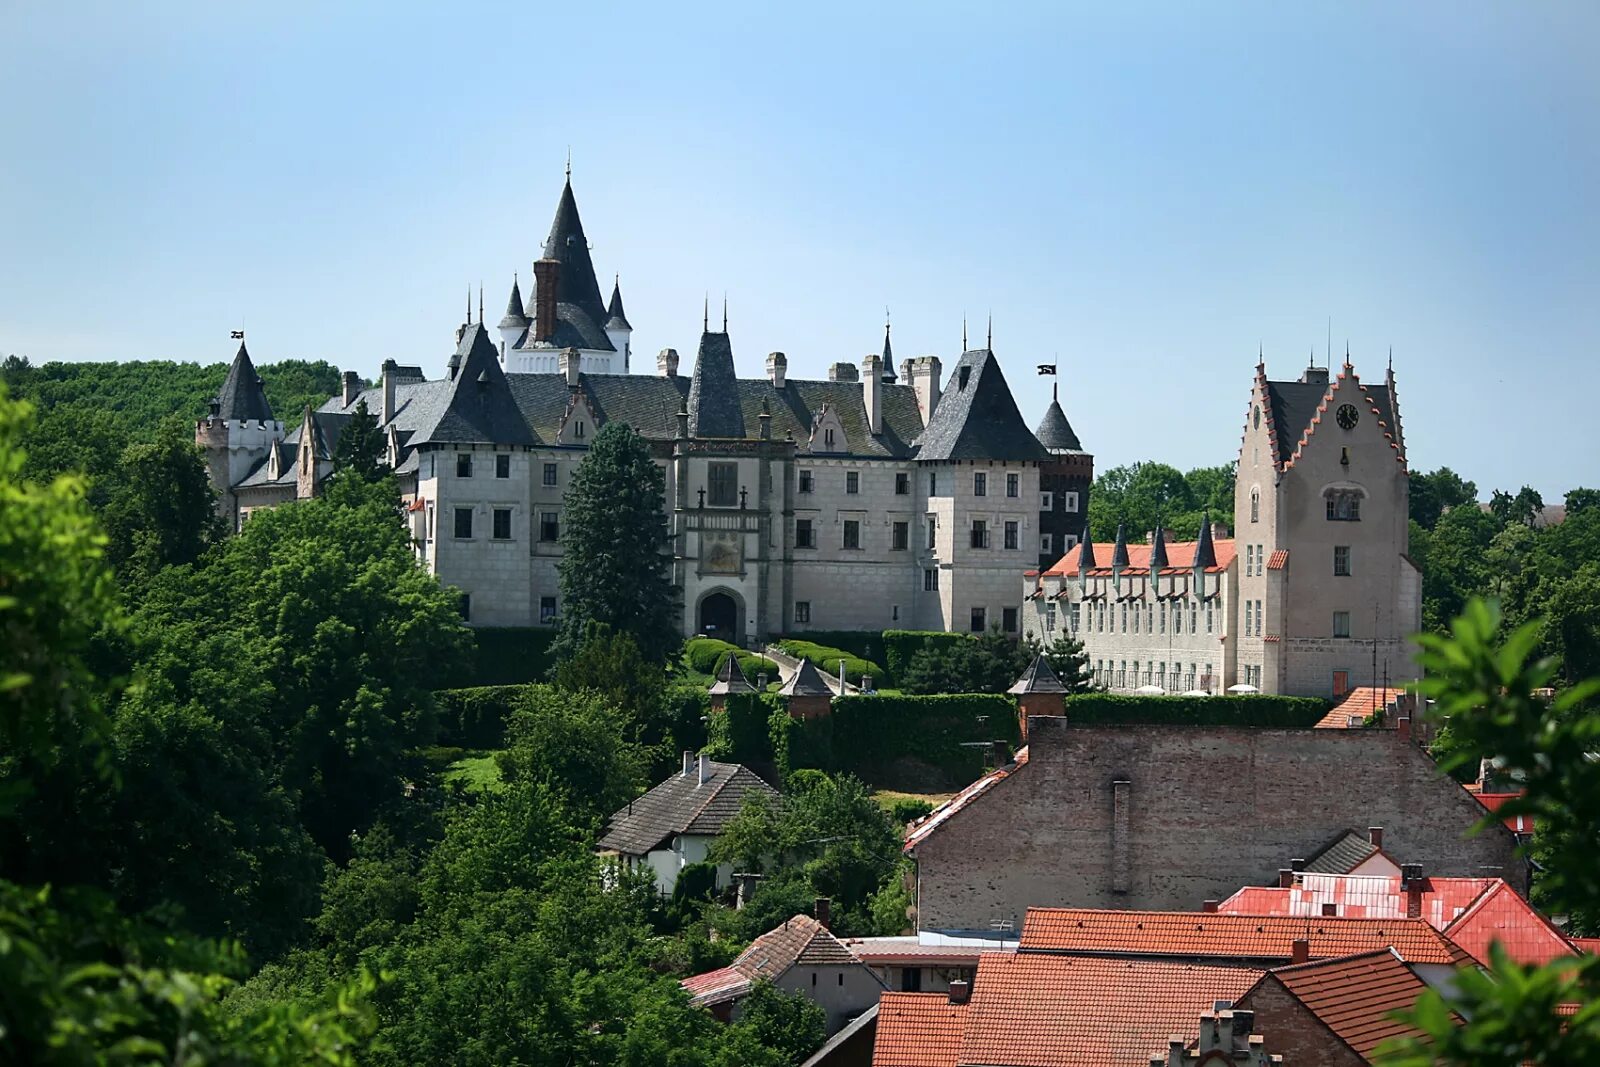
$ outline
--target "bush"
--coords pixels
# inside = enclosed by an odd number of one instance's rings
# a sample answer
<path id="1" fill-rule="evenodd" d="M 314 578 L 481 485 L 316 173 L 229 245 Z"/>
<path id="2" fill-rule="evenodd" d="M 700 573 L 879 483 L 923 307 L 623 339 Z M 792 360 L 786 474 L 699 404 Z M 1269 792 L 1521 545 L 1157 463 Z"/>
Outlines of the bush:
<path id="1" fill-rule="evenodd" d="M 882 631 L 851 631 L 812 630 L 785 636 L 838 650 L 860 659 L 886 666 L 884 635 Z"/>
<path id="2" fill-rule="evenodd" d="M 882 633 L 883 660 L 891 677 L 902 683 L 914 655 L 925 648 L 945 648 L 958 643 L 973 640 L 968 634 L 931 631 L 887 630 Z"/>
<path id="3" fill-rule="evenodd" d="M 505 746 L 505 727 L 513 708 L 530 687 L 526 685 L 501 685 L 436 691 L 435 695 L 440 717 L 439 744 L 472 749 L 497 749 Z"/>
<path id="4" fill-rule="evenodd" d="M 797 719 L 790 716 L 781 700 L 769 716 L 770 741 L 773 761 L 780 780 L 786 781 L 792 771 L 800 769 L 833 770 L 835 761 L 833 720 L 831 716 L 811 719 Z"/>
<path id="5" fill-rule="evenodd" d="M 775 643 L 780 650 L 792 656 L 809 660 L 823 673 L 836 678 L 841 660 L 844 664 L 847 681 L 859 685 L 864 674 L 872 676 L 875 687 L 881 684 L 889 677 L 880 665 L 851 655 L 843 650 L 796 639 L 784 639 Z"/>
<path id="6" fill-rule="evenodd" d="M 1321 719 L 1331 706 L 1328 701 L 1318 698 L 1240 694 L 1195 697 L 1173 696 L 1148 696 L 1095 692 L 1068 696 L 1066 710 L 1069 721 L 1087 725 L 1116 724 L 1139 724 L 1267 727 L 1272 728 L 1309 728 Z"/>
<path id="7" fill-rule="evenodd" d="M 476 646 L 472 683 L 479 687 L 523 684 L 543 680 L 554 661 L 551 649 L 557 632 L 549 628 L 481 628 L 471 630 Z"/>
<path id="8" fill-rule="evenodd" d="M 740 667 L 750 684 L 756 687 L 760 674 L 766 674 L 769 683 L 783 681 L 778 666 L 774 661 L 757 654 L 741 652 L 737 654 Z"/>
<path id="9" fill-rule="evenodd" d="M 832 753 L 834 768 L 872 780 L 896 761 L 909 758 L 937 767 L 954 780 L 970 780 L 982 771 L 986 753 L 974 743 L 999 741 L 1014 745 L 1019 741 L 1016 704 L 1012 698 L 998 693 L 920 696 L 845 696 L 834 699 L 832 722 Z"/>
<path id="10" fill-rule="evenodd" d="M 902 826 L 931 813 L 934 809 L 934 805 L 925 800 L 909 797 L 902 797 L 895 800 L 890 808 L 889 814 L 894 821 Z"/>
<path id="11" fill-rule="evenodd" d="M 770 723 L 774 709 L 785 709 L 785 701 L 771 694 L 734 694 L 727 698 L 722 712 L 709 712 L 708 739 L 705 752 L 718 761 L 741 763 L 753 767 L 771 767 L 773 760 Z"/>
<path id="12" fill-rule="evenodd" d="M 687 640 L 684 647 L 684 662 L 695 672 L 708 675 L 714 674 L 722 659 L 728 653 L 740 654 L 744 651 L 732 643 L 718 639 L 706 637 L 697 637 Z"/>

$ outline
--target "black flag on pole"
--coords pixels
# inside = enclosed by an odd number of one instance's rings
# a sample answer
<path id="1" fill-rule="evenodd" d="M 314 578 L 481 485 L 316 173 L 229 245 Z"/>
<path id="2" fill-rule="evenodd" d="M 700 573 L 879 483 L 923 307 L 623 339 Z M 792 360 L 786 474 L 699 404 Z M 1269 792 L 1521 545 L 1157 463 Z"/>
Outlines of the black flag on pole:
<path id="1" fill-rule="evenodd" d="M 232 339 L 244 339 L 244 330 L 233 330 L 231 334 Z"/>
<path id="2" fill-rule="evenodd" d="M 1038 375 L 1049 375 L 1053 376 L 1057 374 L 1057 364 L 1038 364 L 1037 369 Z"/>

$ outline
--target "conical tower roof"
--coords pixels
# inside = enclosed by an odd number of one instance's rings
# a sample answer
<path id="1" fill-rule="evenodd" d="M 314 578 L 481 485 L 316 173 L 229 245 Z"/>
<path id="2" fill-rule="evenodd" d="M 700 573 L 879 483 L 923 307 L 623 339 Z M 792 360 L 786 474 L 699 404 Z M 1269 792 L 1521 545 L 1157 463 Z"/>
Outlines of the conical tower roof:
<path id="1" fill-rule="evenodd" d="M 1053 390 L 1052 400 L 1035 434 L 1041 444 L 1051 452 L 1081 451 L 1081 442 L 1068 421 Z"/>
<path id="2" fill-rule="evenodd" d="M 514 277 L 514 281 L 505 315 L 498 324 L 500 329 L 525 328 L 531 323 L 526 314 L 518 280 Z"/>
<path id="3" fill-rule="evenodd" d="M 217 398 L 219 407 L 218 416 L 224 419 L 271 422 L 275 420 L 261 380 L 242 340 Z"/>
<path id="4" fill-rule="evenodd" d="M 1119 522 L 1111 564 L 1111 568 L 1126 568 L 1130 565 L 1124 525 Z"/>
<path id="5" fill-rule="evenodd" d="M 1010 694 L 1019 695 L 1034 693 L 1066 693 L 1067 689 L 1042 653 L 1028 666 L 1015 684 L 1006 691 Z"/>
<path id="6" fill-rule="evenodd" d="M 833 696 L 832 692 L 810 660 L 801 659 L 799 667 L 780 690 L 780 695 L 789 696 Z"/>
<path id="7" fill-rule="evenodd" d="M 726 332 L 716 333 L 707 331 L 702 334 L 686 405 L 690 418 L 689 433 L 695 437 L 724 438 L 745 438 L 745 431 L 738 384 L 729 336 Z"/>
<path id="8" fill-rule="evenodd" d="M 1169 566 L 1168 554 L 1163 529 L 1159 524 L 1154 532 L 1150 562 L 1151 573 L 1155 573 Z"/>
<path id="9" fill-rule="evenodd" d="M 716 679 L 707 692 L 712 695 L 726 695 L 736 693 L 748 693 L 755 692 L 754 687 L 750 684 L 739 665 L 736 655 L 731 652 L 725 655 L 716 675 Z"/>
<path id="10" fill-rule="evenodd" d="M 1089 525 L 1086 523 L 1084 527 L 1080 547 L 1080 570 L 1094 569 L 1097 565 L 1094 548 Z"/>
<path id="11" fill-rule="evenodd" d="M 556 290 L 557 302 L 573 305 L 580 309 L 596 324 L 606 322 L 607 316 L 591 258 L 588 244 L 569 179 L 565 184 L 543 252 L 544 258 L 560 261 Z"/>
<path id="12" fill-rule="evenodd" d="M 1195 568 L 1209 568 L 1217 566 L 1217 562 L 1208 511 L 1203 516 L 1195 551 L 1194 564 Z"/>
<path id="13" fill-rule="evenodd" d="M 894 384 L 898 381 L 894 366 L 892 348 L 890 336 L 890 325 L 886 321 L 885 328 L 885 334 L 881 358 L 882 362 L 881 381 L 886 384 Z"/>
<path id="14" fill-rule="evenodd" d="M 620 290 L 620 277 L 614 279 L 614 289 L 608 307 L 605 325 L 606 329 L 618 329 L 631 330 L 632 328 L 626 317 Z"/>

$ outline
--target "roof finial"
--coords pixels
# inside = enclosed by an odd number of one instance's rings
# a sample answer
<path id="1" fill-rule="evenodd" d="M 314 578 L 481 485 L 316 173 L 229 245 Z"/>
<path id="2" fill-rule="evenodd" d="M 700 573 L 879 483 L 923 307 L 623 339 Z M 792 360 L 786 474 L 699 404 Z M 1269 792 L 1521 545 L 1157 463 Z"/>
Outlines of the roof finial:
<path id="1" fill-rule="evenodd" d="M 1052 403 L 1058 403 L 1058 387 L 1057 383 L 1053 381 L 1052 386 Z"/>
<path id="2" fill-rule="evenodd" d="M 480 281 L 478 313 L 480 323 L 484 322 L 484 306 L 483 283 Z"/>
<path id="3" fill-rule="evenodd" d="M 967 337 L 967 321 L 965 316 L 963 316 L 962 329 L 962 340 L 961 347 L 963 352 L 965 352 L 968 344 Z"/>
<path id="4" fill-rule="evenodd" d="M 728 304 L 727 295 L 725 291 L 723 302 L 723 315 L 722 332 L 726 335 L 728 324 Z"/>
<path id="5" fill-rule="evenodd" d="M 703 310 L 703 332 L 709 332 L 709 296 L 708 292 L 704 295 Z"/>
<path id="6" fill-rule="evenodd" d="M 990 312 L 988 318 L 986 336 L 986 350 L 992 349 L 992 312 Z"/>
<path id="7" fill-rule="evenodd" d="M 1350 359 L 1349 344 L 1347 339 L 1346 344 L 1345 360 L 1344 365 L 1348 369 L 1351 365 Z"/>
<path id="8" fill-rule="evenodd" d="M 466 293 L 466 324 L 469 325 L 472 323 L 472 310 L 470 284 Z"/>
<path id="9" fill-rule="evenodd" d="M 1392 372 L 1392 343 L 1388 350 L 1388 370 Z"/>
<path id="10" fill-rule="evenodd" d="M 567 147 L 567 151 L 565 173 L 566 180 L 570 183 L 571 169 L 571 150 L 570 145 Z"/>

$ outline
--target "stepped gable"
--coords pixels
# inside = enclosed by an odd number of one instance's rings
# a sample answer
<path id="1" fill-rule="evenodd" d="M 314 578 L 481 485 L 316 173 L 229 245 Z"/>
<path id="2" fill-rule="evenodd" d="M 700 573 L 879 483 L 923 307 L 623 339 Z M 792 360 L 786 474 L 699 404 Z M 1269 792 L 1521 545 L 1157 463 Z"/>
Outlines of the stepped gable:
<path id="1" fill-rule="evenodd" d="M 1065 416 L 1057 398 L 1053 395 L 1052 400 L 1035 434 L 1040 444 L 1052 452 L 1077 452 L 1082 450 L 1081 442 Z"/>
<path id="2" fill-rule="evenodd" d="M 988 460 L 1046 460 L 1050 455 L 1023 421 L 996 358 L 988 348 L 965 352 L 960 358 L 928 424 L 916 441 L 918 461 Z"/>
<path id="3" fill-rule="evenodd" d="M 474 443 L 531 446 L 536 442 L 514 400 L 505 375 L 500 365 L 497 347 L 490 339 L 481 322 L 466 327 L 455 355 L 458 367 L 454 377 L 446 382 L 447 391 L 440 406 L 417 426 L 411 445 Z"/>
<path id="4" fill-rule="evenodd" d="M 1277 463 L 1281 467 L 1289 463 L 1299 445 L 1300 439 L 1337 383 L 1337 379 L 1331 382 L 1265 381 L 1269 411 L 1277 453 Z M 1396 424 L 1391 405 L 1391 394 L 1386 388 L 1368 389 L 1362 387 L 1361 392 L 1381 421 L 1392 429 Z M 1354 375 L 1347 363 L 1345 372 Z"/>
<path id="5" fill-rule="evenodd" d="M 688 396 L 689 430 L 691 436 L 705 438 L 745 438 L 746 432 L 730 341 L 728 333 L 707 331 L 702 334 Z"/>
<path id="6" fill-rule="evenodd" d="M 275 420 L 260 377 L 242 341 L 231 364 L 222 387 L 217 396 L 218 417 L 226 420 L 271 422 Z"/>

